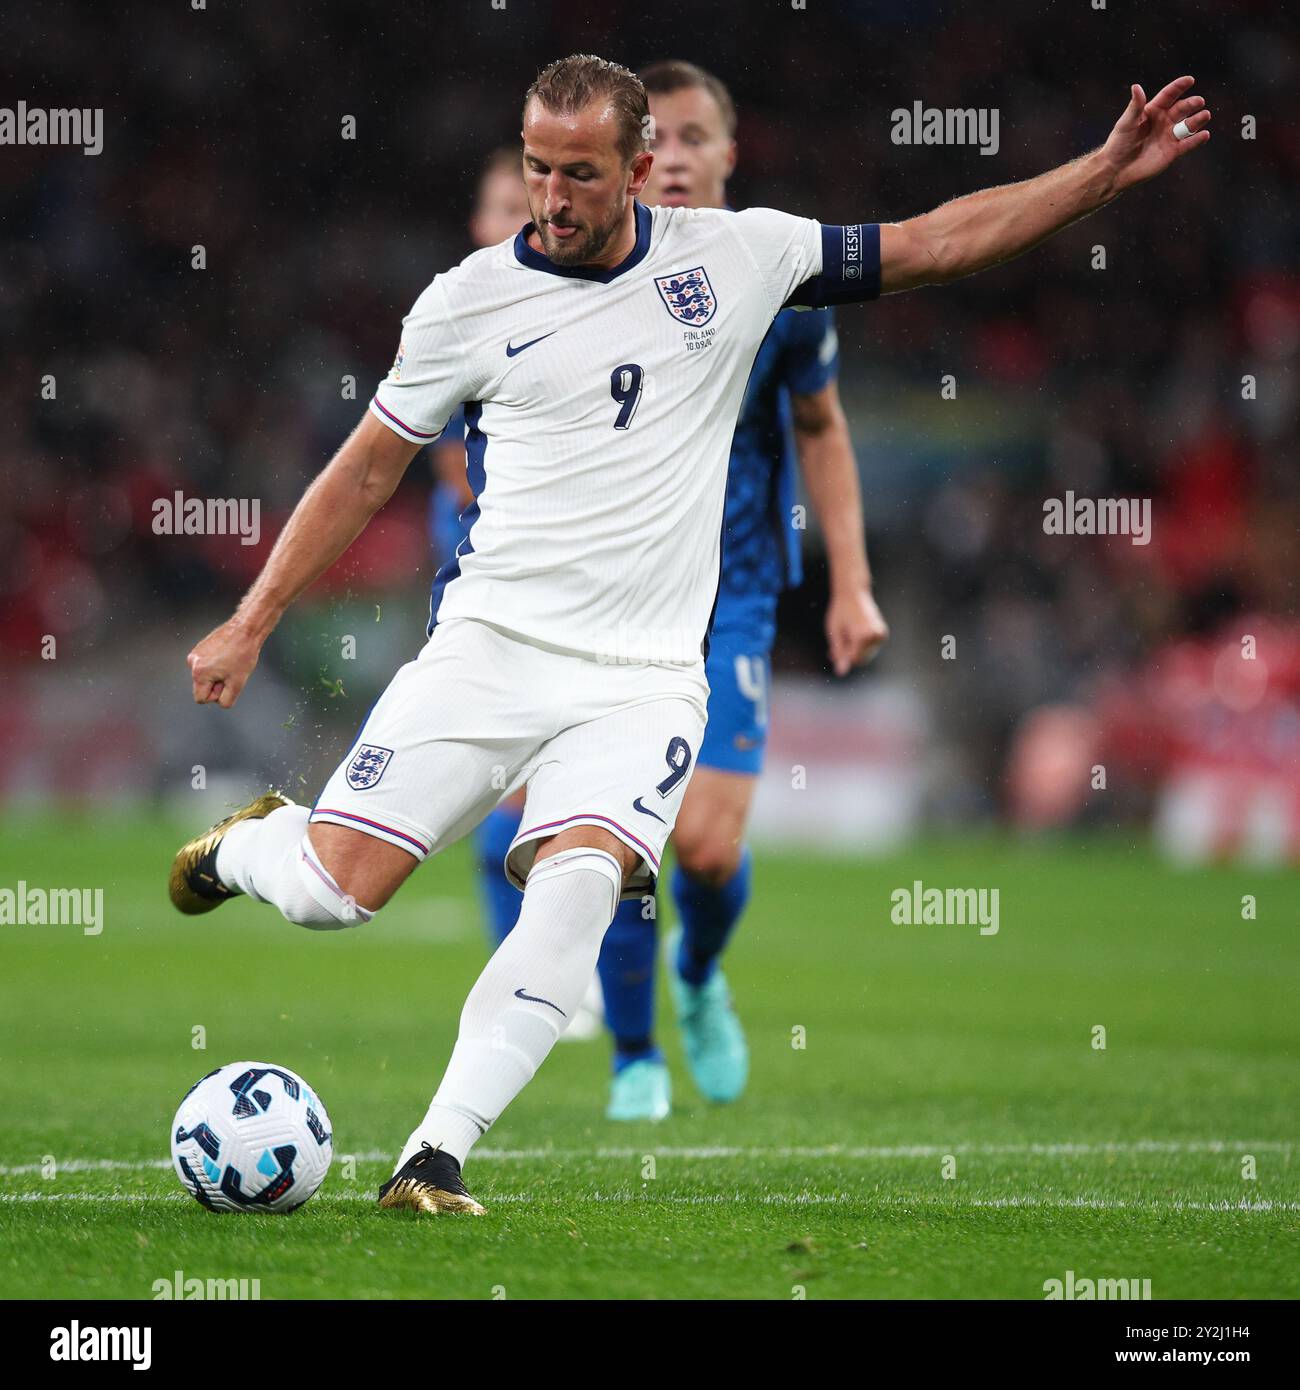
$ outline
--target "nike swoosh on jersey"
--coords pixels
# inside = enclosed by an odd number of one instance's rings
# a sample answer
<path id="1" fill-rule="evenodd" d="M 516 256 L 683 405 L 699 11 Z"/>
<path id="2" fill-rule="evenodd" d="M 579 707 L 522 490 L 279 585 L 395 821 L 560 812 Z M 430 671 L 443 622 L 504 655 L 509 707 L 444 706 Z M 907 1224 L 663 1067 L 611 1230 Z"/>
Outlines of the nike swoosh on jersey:
<path id="1" fill-rule="evenodd" d="M 530 995 L 525 992 L 523 988 L 519 988 L 514 991 L 515 997 L 532 1002 L 536 1002 L 550 1007 L 563 1016 L 567 1017 L 564 1011 L 550 1001 L 540 997 Z"/>
<path id="2" fill-rule="evenodd" d="M 508 358 L 512 358 L 537 343 L 553 335 L 557 330 L 553 330 L 552 332 L 541 336 L 514 348 L 508 340 L 506 347 L 506 354 Z"/>
<path id="3" fill-rule="evenodd" d="M 665 824 L 664 818 L 659 815 L 642 804 L 641 798 L 637 797 L 633 803 L 633 808 L 638 811 L 654 818 Z"/>

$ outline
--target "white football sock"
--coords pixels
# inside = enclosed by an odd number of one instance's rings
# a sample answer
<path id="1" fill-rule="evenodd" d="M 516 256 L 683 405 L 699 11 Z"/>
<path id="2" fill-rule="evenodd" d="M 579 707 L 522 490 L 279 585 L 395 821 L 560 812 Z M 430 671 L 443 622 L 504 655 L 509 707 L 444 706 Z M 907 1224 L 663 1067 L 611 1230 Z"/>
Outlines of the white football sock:
<path id="1" fill-rule="evenodd" d="M 238 822 L 225 833 L 216 853 L 216 875 L 225 886 L 242 891 L 255 900 L 277 906 L 287 921 L 316 929 L 333 930 L 354 926 L 370 920 L 373 915 L 345 895 L 322 865 L 306 834 L 311 810 L 300 806 L 283 806 L 271 812 L 267 817 Z"/>
<path id="2" fill-rule="evenodd" d="M 603 937 L 612 920 L 621 894 L 622 870 L 616 858 L 605 851 L 583 847 L 562 851 L 537 863 L 528 876 L 519 921 L 485 967 L 463 1006 L 458 1039 L 441 1083 L 423 1121 L 407 1141 L 394 1172 L 427 1142 L 450 1153 L 462 1164 L 468 1152 L 535 1073 L 575 1013 L 592 978 Z"/>

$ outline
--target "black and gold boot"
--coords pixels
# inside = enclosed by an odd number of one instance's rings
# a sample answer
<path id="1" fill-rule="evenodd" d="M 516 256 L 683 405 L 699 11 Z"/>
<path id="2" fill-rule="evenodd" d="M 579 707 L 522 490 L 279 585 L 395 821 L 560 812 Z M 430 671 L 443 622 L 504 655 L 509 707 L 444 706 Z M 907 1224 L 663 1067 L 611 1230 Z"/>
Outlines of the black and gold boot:
<path id="1" fill-rule="evenodd" d="M 174 906 L 183 913 L 193 915 L 209 912 L 231 897 L 239 895 L 239 890 L 229 888 L 217 878 L 215 866 L 217 849 L 229 828 L 240 821 L 264 818 L 276 809 L 294 804 L 289 798 L 276 791 L 268 791 L 181 847 L 173 861 L 169 881 L 169 896 Z"/>
<path id="2" fill-rule="evenodd" d="M 468 1193 L 462 1180 L 459 1163 L 452 1155 L 425 1142 L 419 1152 L 411 1157 L 378 1191 L 379 1206 L 388 1209 L 401 1209 L 434 1214 L 453 1212 L 484 1216 L 486 1210 Z"/>

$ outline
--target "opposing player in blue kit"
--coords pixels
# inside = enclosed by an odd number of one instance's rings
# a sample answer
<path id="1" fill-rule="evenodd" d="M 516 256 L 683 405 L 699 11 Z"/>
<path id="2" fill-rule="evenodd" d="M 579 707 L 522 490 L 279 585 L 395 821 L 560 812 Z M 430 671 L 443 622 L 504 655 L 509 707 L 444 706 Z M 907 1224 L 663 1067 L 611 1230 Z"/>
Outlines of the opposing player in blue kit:
<path id="1" fill-rule="evenodd" d="M 620 900 L 650 897 L 694 771 L 708 719 L 705 668 L 718 586 L 729 452 L 754 364 L 774 319 L 789 305 L 813 309 L 956 280 L 1021 254 L 1207 143 L 1209 115 L 1184 76 L 1148 100 L 1139 86 L 1104 145 L 1036 178 L 971 194 L 904 222 L 828 224 L 766 208 L 647 207 L 640 199 L 652 170 L 646 90 L 632 72 L 587 54 L 551 63 L 528 90 L 523 113 L 523 170 L 532 219 L 517 235 L 434 277 L 406 318 L 396 359 L 355 430 L 300 500 L 238 610 L 188 654 L 195 702 L 235 705 L 283 613 L 342 554 L 393 493 L 410 462 L 464 402 L 470 506 L 465 537 L 434 580 L 426 644 L 396 674 L 310 810 L 268 792 L 180 847 L 170 868 L 169 897 L 184 914 L 207 913 L 242 893 L 302 927 L 336 931 L 371 922 L 423 861 L 467 835 L 510 790 L 527 787 L 525 814 L 506 856 L 506 874 L 523 891 L 516 923 L 468 992 L 455 1045 L 426 1113 L 409 1135 L 376 1199 L 385 1209 L 483 1214 L 462 1178 L 465 1158 L 540 1068 L 583 998 Z"/>
<path id="2" fill-rule="evenodd" d="M 779 312 L 755 359 L 732 445 L 726 495 L 721 574 L 706 673 L 710 688 L 708 726 L 672 837 L 677 861 L 670 885 L 679 928 L 669 939 L 670 990 L 690 1072 L 700 1093 L 711 1102 L 731 1102 L 741 1094 L 749 1072 L 746 1039 L 718 961 L 751 895 L 751 857 L 743 839 L 768 735 L 770 667 L 779 593 L 801 582 L 800 529 L 796 524 L 795 455 L 826 544 L 831 596 L 824 620 L 831 664 L 838 676 L 869 659 L 888 634 L 874 599 L 865 547 L 857 467 L 836 386 L 838 360 L 833 310 Z M 736 164 L 736 112 L 731 96 L 719 79 L 689 62 L 668 60 L 639 72 L 649 98 L 655 160 L 644 199 L 663 207 L 725 208 L 725 184 Z M 668 1115 L 671 1099 L 670 1073 L 653 1037 L 657 935 L 654 914 L 639 902 L 623 902 L 605 939 L 599 961 L 607 1021 L 614 1038 L 614 1070 L 607 1116 L 619 1120 L 658 1119 Z"/>

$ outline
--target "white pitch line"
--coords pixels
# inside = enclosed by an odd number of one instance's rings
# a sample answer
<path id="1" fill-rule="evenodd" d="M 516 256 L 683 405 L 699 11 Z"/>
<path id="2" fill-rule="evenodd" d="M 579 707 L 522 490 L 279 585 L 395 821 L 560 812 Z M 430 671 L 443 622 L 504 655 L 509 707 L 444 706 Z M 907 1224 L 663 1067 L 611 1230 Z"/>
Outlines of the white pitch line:
<path id="1" fill-rule="evenodd" d="M 1101 1143 L 1054 1143 L 963 1145 L 731 1147 L 725 1146 L 629 1146 L 586 1149 L 530 1148 L 510 1149 L 476 1148 L 474 1161 L 569 1161 L 599 1159 L 641 1159 L 652 1154 L 656 1159 L 847 1160 L 882 1160 L 955 1156 L 1057 1157 L 1154 1154 L 1291 1153 L 1296 1146 L 1290 1141 L 1265 1140 L 1245 1141 L 1144 1141 Z M 108 1159 L 76 1158 L 57 1163 L 58 1173 L 109 1171 L 139 1172 L 171 1169 L 167 1159 Z M 13 1177 L 42 1172 L 42 1163 L 0 1165 L 0 1177 Z M 397 1150 L 374 1149 L 349 1155 L 359 1162 L 392 1162 Z"/>
<path id="2" fill-rule="evenodd" d="M 1157 1153 L 1177 1154 L 1261 1152 L 1291 1152 L 1295 1146 L 1291 1141 L 1143 1141 L 1090 1144 L 1086 1143 L 957 1145 L 732 1147 L 726 1146 L 681 1147 L 657 1147 L 651 1143 L 638 1147 L 600 1147 L 593 1150 L 531 1149 L 476 1149 L 473 1157 L 500 1160 L 641 1158 L 650 1154 L 660 1158 L 716 1159 L 729 1158 L 764 1159 L 825 1159 L 884 1160 L 900 1158 L 930 1158 L 948 1155 L 1049 1157 Z M 381 1161 L 389 1155 L 383 1150 L 354 1156 L 360 1161 Z"/>
<path id="3" fill-rule="evenodd" d="M 1166 1211 L 1227 1212 L 1278 1211 L 1300 1211 L 1300 1202 L 1273 1201 L 1269 1199 L 1225 1199 L 1207 1202 L 1191 1202 L 1178 1199 L 1167 1201 L 1130 1202 L 1120 1199 L 1081 1197 L 1044 1198 L 1033 1196 L 1011 1196 L 995 1198 L 972 1199 L 966 1204 L 974 1207 L 1004 1209 L 1047 1207 L 1109 1210 L 1114 1209 L 1144 1209 Z"/>
<path id="4" fill-rule="evenodd" d="M 935 1207 L 945 1210 L 1034 1208 L 1227 1214 L 1300 1211 L 1300 1202 L 1238 1199 L 1205 1202 L 1115 1199 L 1094 1197 L 1047 1198 L 1027 1196 L 963 1199 L 928 1195 L 857 1196 L 844 1193 L 822 1194 L 667 1194 L 660 1196 L 638 1193 L 594 1193 L 570 1193 L 563 1198 L 524 1193 L 497 1194 L 486 1197 L 489 1206 L 579 1202 L 697 1206 L 714 1206 L 738 1204 L 783 1207 L 805 1207 L 825 1205 L 852 1205 L 862 1207 Z M 192 1199 L 182 1192 L 165 1194 L 89 1193 L 32 1193 L 0 1194 L 0 1203 L 35 1204 L 68 1202 L 93 1203 L 185 1203 Z M 369 1192 L 336 1192 L 321 1194 L 326 1202 L 375 1202 Z"/>

